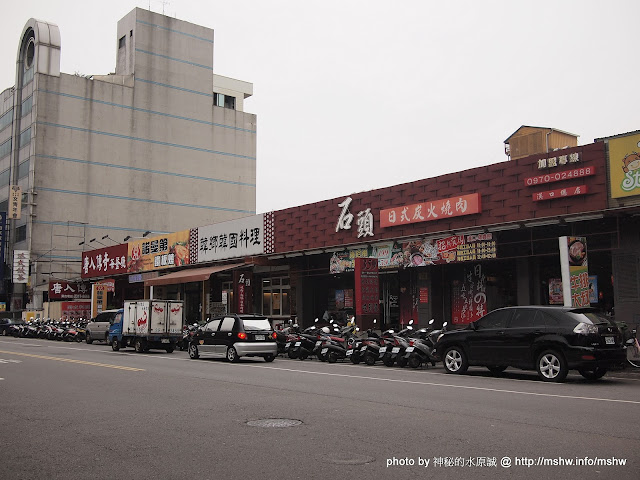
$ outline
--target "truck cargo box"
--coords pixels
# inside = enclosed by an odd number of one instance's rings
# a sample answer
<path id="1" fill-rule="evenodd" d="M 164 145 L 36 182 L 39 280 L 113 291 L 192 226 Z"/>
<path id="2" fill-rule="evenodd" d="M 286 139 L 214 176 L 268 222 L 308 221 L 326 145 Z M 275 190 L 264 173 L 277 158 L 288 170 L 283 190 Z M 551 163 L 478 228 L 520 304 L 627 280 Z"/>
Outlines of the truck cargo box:
<path id="1" fill-rule="evenodd" d="M 125 301 L 124 308 L 123 331 L 123 335 L 143 336 L 160 335 L 180 335 L 182 331 L 183 317 L 183 304 L 181 301 L 169 300 L 139 300 L 137 301 Z"/>

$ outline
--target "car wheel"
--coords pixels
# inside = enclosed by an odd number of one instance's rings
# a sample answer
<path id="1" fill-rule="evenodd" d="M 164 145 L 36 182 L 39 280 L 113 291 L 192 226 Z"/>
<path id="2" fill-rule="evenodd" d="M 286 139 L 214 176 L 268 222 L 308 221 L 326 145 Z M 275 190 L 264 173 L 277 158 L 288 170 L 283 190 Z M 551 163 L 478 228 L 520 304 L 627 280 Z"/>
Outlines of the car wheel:
<path id="1" fill-rule="evenodd" d="M 327 361 L 332 364 L 337 362 L 338 358 L 338 356 L 336 352 L 329 352 L 329 354 L 327 356 Z"/>
<path id="2" fill-rule="evenodd" d="M 190 343 L 188 347 L 188 353 L 190 358 L 193 359 L 197 359 L 199 358 L 199 354 L 198 350 L 197 345 Z"/>
<path id="3" fill-rule="evenodd" d="M 376 358 L 373 354 L 367 352 L 364 356 L 364 360 L 365 364 L 371 366 L 375 364 Z"/>
<path id="4" fill-rule="evenodd" d="M 421 364 L 420 358 L 416 355 L 412 355 L 408 360 L 408 366 L 415 369 L 419 367 Z"/>
<path id="5" fill-rule="evenodd" d="M 596 367 L 593 369 L 578 369 L 578 371 L 585 379 L 593 381 L 597 380 L 603 377 L 607 373 L 607 369 L 602 367 Z"/>
<path id="6" fill-rule="evenodd" d="M 168 353 L 173 353 L 174 350 L 174 346 L 169 346 L 165 348 L 165 351 Z"/>
<path id="7" fill-rule="evenodd" d="M 275 355 L 269 354 L 267 355 L 265 355 L 264 358 L 265 362 L 273 362 L 275 358 Z"/>
<path id="8" fill-rule="evenodd" d="M 144 342 L 142 339 L 136 339 L 135 341 L 134 348 L 137 353 L 142 353 L 145 351 L 145 347 Z"/>
<path id="9" fill-rule="evenodd" d="M 468 363 L 465 352 L 458 346 L 454 346 L 449 348 L 445 351 L 443 363 L 446 373 L 452 373 L 461 374 L 465 372 L 468 368 Z"/>
<path id="10" fill-rule="evenodd" d="M 550 350 L 542 352 L 538 357 L 537 362 L 537 370 L 539 375 L 542 380 L 550 382 L 563 382 L 568 373 L 568 367 L 564 357 L 555 351 Z"/>
<path id="11" fill-rule="evenodd" d="M 233 347 L 228 347 L 226 357 L 228 361 L 234 363 L 239 361 L 239 357 L 235 348 Z"/>
<path id="12" fill-rule="evenodd" d="M 114 351 L 119 351 L 120 347 L 120 343 L 118 339 L 116 338 L 114 338 L 111 344 L 113 352 Z"/>
<path id="13" fill-rule="evenodd" d="M 86 335 L 86 343 L 88 344 L 92 344 L 93 340 L 90 332 L 87 332 Z"/>
<path id="14" fill-rule="evenodd" d="M 489 366 L 487 367 L 491 374 L 495 376 L 499 376 L 501 374 L 506 370 L 507 366 Z"/>

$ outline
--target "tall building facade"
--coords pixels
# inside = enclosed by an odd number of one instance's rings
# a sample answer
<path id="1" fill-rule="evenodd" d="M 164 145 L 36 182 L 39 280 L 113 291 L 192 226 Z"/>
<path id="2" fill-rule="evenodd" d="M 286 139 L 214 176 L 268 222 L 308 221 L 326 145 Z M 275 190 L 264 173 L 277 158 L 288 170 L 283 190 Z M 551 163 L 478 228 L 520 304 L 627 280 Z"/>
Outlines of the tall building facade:
<path id="1" fill-rule="evenodd" d="M 61 35 L 56 25 L 31 19 L 27 22 L 18 43 L 15 85 L 0 92 L 0 211 L 8 212 L 5 247 L 6 276 L 11 276 L 14 251 L 27 252 L 28 275 L 15 283 L 9 278 L 3 283 L 4 295 L 12 310 L 41 307 L 49 281 L 80 278 L 81 250 L 123 242 L 123 237 L 137 237 L 149 232 L 172 232 L 200 225 L 227 221 L 256 214 L 256 115 L 244 112 L 244 100 L 252 95 L 253 87 L 250 83 L 216 75 L 213 68 L 214 34 L 212 29 L 136 8 L 118 22 L 116 43 L 117 53 L 115 73 L 90 76 L 60 73 Z"/>

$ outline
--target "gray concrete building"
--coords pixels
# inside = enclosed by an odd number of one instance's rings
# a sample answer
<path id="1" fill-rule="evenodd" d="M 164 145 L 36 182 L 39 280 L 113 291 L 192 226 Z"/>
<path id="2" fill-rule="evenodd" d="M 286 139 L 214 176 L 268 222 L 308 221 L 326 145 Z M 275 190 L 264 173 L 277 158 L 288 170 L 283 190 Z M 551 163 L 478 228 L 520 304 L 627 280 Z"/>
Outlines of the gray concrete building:
<path id="1" fill-rule="evenodd" d="M 80 278 L 81 251 L 122 242 L 125 236 L 139 237 L 145 232 L 174 232 L 196 226 L 236 219 L 256 213 L 256 115 L 244 112 L 244 100 L 252 95 L 253 84 L 214 74 L 214 30 L 137 8 L 119 21 L 114 46 L 117 50 L 116 71 L 102 75 L 65 74 L 59 71 L 63 34 L 56 25 L 32 19 L 27 22 L 18 41 L 15 85 L 0 92 L 0 211 L 7 211 L 5 265 L 12 267 L 14 250 L 29 252 L 29 283 L 15 283 L 13 299 L 8 294 L 12 278 L 4 279 L 5 298 L 12 303 L 6 309 L 40 308 L 50 280 Z M 16 191 L 21 195 L 21 207 L 15 207 Z"/>

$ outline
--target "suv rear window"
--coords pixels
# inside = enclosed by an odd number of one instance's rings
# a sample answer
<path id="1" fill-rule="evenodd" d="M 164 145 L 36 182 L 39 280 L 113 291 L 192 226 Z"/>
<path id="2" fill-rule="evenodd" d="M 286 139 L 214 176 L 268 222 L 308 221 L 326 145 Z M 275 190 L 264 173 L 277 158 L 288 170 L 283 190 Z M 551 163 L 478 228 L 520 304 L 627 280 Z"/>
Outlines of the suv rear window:
<path id="1" fill-rule="evenodd" d="M 608 325 L 612 323 L 609 320 L 609 319 L 597 313 L 593 312 L 570 311 L 566 314 L 578 322 L 590 323 L 596 325 Z"/>
<path id="2" fill-rule="evenodd" d="M 271 325 L 268 319 L 243 319 L 243 323 L 245 330 L 264 330 L 268 331 L 271 330 Z"/>

